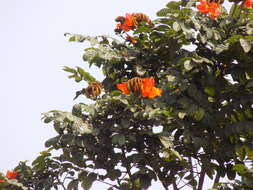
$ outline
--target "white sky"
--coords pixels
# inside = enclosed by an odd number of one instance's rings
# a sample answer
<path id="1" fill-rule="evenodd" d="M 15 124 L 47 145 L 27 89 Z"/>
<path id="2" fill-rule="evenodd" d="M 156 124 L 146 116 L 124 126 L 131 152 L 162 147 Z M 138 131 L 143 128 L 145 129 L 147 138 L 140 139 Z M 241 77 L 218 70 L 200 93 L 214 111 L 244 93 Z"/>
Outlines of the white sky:
<path id="1" fill-rule="evenodd" d="M 0 83 L 1 87 L 0 96 L 0 123 L 1 128 L 0 137 L 1 152 L 0 161 L 0 171 L 5 173 L 7 169 L 11 169 L 18 164 L 19 161 L 30 160 L 34 160 L 40 151 L 44 150 L 44 142 L 55 135 L 54 129 L 49 125 L 45 125 L 41 120 L 41 113 L 56 109 L 67 111 L 71 111 L 72 106 L 75 102 L 72 100 L 76 91 L 84 87 L 85 83 L 78 84 L 67 78 L 67 73 L 61 70 L 63 66 L 81 66 L 87 69 L 87 65 L 82 60 L 82 56 L 84 45 L 80 43 L 69 43 L 67 38 L 62 35 L 66 32 L 93 35 L 98 35 L 105 34 L 114 35 L 115 24 L 114 19 L 118 16 L 126 13 L 139 12 L 145 13 L 152 18 L 156 18 L 155 13 L 165 6 L 168 0 L 129 0 L 125 1 L 113 0 L 24 0 L 0 0 L 1 4 L 0 9 L 0 33 L 1 37 L 0 44 L 0 62 L 1 66 L 0 73 Z M 89 71 L 100 80 L 103 79 L 102 75 L 94 68 Z M 100 182 L 92 186 L 92 190 L 105 188 Z M 153 185 L 150 190 L 163 189 L 158 185 Z M 79 97 L 76 101 L 88 101 L 83 97 Z"/>
<path id="2" fill-rule="evenodd" d="M 142 12 L 148 14 L 151 18 L 155 18 L 155 13 L 166 5 L 167 0 L 129 0 L 125 1 L 113 0 L 41 0 L 0 0 L 1 4 L 0 9 L 0 37 L 1 35 L 0 48 L 1 51 L 0 60 L 1 67 L 0 72 L 0 103 L 1 107 L 0 114 L 1 122 L 0 143 L 1 147 L 0 166 L 0 171 L 5 173 L 7 169 L 11 169 L 21 161 L 28 160 L 32 161 L 44 148 L 44 142 L 55 135 L 53 128 L 49 125 L 45 125 L 41 120 L 41 113 L 54 109 L 71 111 L 75 92 L 84 87 L 85 83 L 78 84 L 67 78 L 67 73 L 61 70 L 63 66 L 83 66 L 88 69 L 86 64 L 82 61 L 82 56 L 84 45 L 80 43 L 69 43 L 63 34 L 66 32 L 93 35 L 107 34 L 114 35 L 113 31 L 115 27 L 114 19 L 119 15 L 123 15 L 127 12 Z M 92 186 L 92 190 L 106 188 L 99 183 Z M 97 74 L 99 70 L 92 69 L 91 72 L 101 80 L 103 77 Z M 79 97 L 77 101 L 86 101 L 84 97 Z M 150 189 L 160 188 L 156 186 Z"/>

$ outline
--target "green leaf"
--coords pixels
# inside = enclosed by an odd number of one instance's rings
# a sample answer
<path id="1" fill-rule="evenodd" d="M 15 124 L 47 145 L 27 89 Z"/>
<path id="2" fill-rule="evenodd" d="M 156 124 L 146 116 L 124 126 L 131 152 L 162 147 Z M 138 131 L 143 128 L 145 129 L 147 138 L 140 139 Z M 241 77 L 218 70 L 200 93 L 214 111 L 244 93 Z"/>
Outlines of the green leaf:
<path id="1" fill-rule="evenodd" d="M 60 136 L 55 136 L 57 137 L 54 137 L 50 139 L 45 142 L 45 147 L 52 147 L 50 146 L 56 147 L 56 146 L 59 141 Z"/>
<path id="2" fill-rule="evenodd" d="M 248 82 L 247 80 L 247 83 L 245 87 L 246 88 L 252 88 L 253 86 L 253 80 L 249 80 Z"/>
<path id="3" fill-rule="evenodd" d="M 178 116 L 180 119 L 184 119 L 184 118 L 187 114 L 184 112 L 180 112 L 179 111 Z"/>
<path id="4" fill-rule="evenodd" d="M 170 149 L 171 153 L 179 159 L 179 160 L 183 160 L 183 159 L 179 153 L 179 152 L 173 149 Z"/>
<path id="5" fill-rule="evenodd" d="M 97 80 L 89 73 L 85 71 L 80 67 L 76 67 L 78 68 L 76 70 L 72 68 L 68 67 L 64 67 L 63 70 L 67 72 L 73 73 L 73 75 L 70 75 L 69 78 L 74 78 L 76 82 L 81 82 L 79 81 L 84 80 L 89 83 L 89 82 L 93 82 Z"/>
<path id="6" fill-rule="evenodd" d="M 151 184 L 151 180 L 148 174 L 144 174 L 140 176 L 140 184 L 143 189 L 148 189 L 149 188 Z"/>
<path id="7" fill-rule="evenodd" d="M 126 139 L 124 135 L 119 135 L 118 142 L 118 143 L 120 146 L 125 145 L 126 141 Z"/>
<path id="8" fill-rule="evenodd" d="M 194 6 L 197 1 L 198 0 L 189 0 L 186 5 L 186 8 L 190 8 L 190 7 Z"/>
<path id="9" fill-rule="evenodd" d="M 232 164 L 228 164 L 227 167 L 227 176 L 229 180 L 234 180 L 236 176 L 236 173 L 233 169 L 233 165 Z"/>
<path id="10" fill-rule="evenodd" d="M 181 2 L 182 1 L 170 1 L 172 2 L 167 3 L 166 7 L 167 7 L 172 10 L 175 10 L 180 8 Z"/>
<path id="11" fill-rule="evenodd" d="M 188 71 L 192 69 L 193 67 L 192 62 L 191 64 L 191 60 L 186 60 L 184 63 L 184 68 Z"/>
<path id="12" fill-rule="evenodd" d="M 81 78 L 87 82 L 93 82 L 97 80 L 89 73 L 84 71 L 81 67 L 77 67 L 77 69 L 78 73 L 83 77 Z"/>
<path id="13" fill-rule="evenodd" d="M 249 21 L 246 26 L 246 33 L 249 35 L 253 35 L 253 21 Z"/>
<path id="14" fill-rule="evenodd" d="M 72 73 L 76 73 L 76 70 L 72 68 L 65 66 L 63 68 L 64 71 Z"/>
<path id="15" fill-rule="evenodd" d="M 134 68 L 136 69 L 136 73 L 141 76 L 143 76 L 146 72 L 146 70 L 140 65 L 138 65 Z"/>
<path id="16" fill-rule="evenodd" d="M 124 128 L 129 128 L 130 124 L 130 121 L 126 119 L 121 119 L 121 124 L 123 127 Z"/>
<path id="17" fill-rule="evenodd" d="M 80 82 L 82 79 L 82 77 L 78 76 L 76 76 L 74 77 L 76 82 Z"/>
<path id="18" fill-rule="evenodd" d="M 44 123 L 50 123 L 53 119 L 54 118 L 48 117 L 46 118 L 44 118 Z"/>
<path id="19" fill-rule="evenodd" d="M 251 46 L 252 44 L 250 40 L 248 39 L 242 38 L 238 41 L 240 41 L 240 44 L 243 49 L 245 53 L 247 53 L 251 50 Z"/>
<path id="20" fill-rule="evenodd" d="M 23 184 L 19 182 L 15 179 L 11 179 L 5 178 L 5 180 L 4 178 L 5 182 L 1 182 L 0 185 L 0 190 L 8 190 L 12 189 L 10 190 L 14 189 L 23 190 L 28 190 L 28 188 L 23 185 Z M 12 186 L 10 189 L 10 185 Z M 16 187 L 13 187 L 14 186 Z"/>
<path id="21" fill-rule="evenodd" d="M 121 171 L 117 169 L 116 170 L 112 170 L 108 172 L 108 176 L 111 180 L 115 180 L 119 178 L 121 175 Z"/>
<path id="22" fill-rule="evenodd" d="M 204 92 L 211 96 L 214 96 L 215 94 L 215 88 L 211 87 L 207 87 L 203 90 L 206 91 Z"/>
<path id="23" fill-rule="evenodd" d="M 195 112 L 194 112 L 193 116 L 195 120 L 199 121 L 202 120 L 205 114 L 205 110 L 202 108 L 197 108 L 199 109 Z"/>
<path id="24" fill-rule="evenodd" d="M 123 190 L 130 190 L 130 188 L 131 188 L 129 183 L 121 183 L 120 185 L 120 189 Z"/>
<path id="25" fill-rule="evenodd" d="M 173 25 L 173 29 L 177 32 L 181 30 L 181 28 L 180 24 L 177 23 L 179 22 L 174 22 Z"/>
<path id="26" fill-rule="evenodd" d="M 231 6 L 229 14 L 229 17 L 233 18 L 237 18 L 240 14 L 241 8 L 239 4 L 235 3 Z"/>
<path id="27" fill-rule="evenodd" d="M 193 174 L 189 174 L 188 176 L 184 177 L 184 179 L 189 180 L 193 178 Z"/>
<path id="28" fill-rule="evenodd" d="M 69 42 L 73 42 L 77 40 L 76 39 L 75 36 L 71 36 L 69 39 Z"/>
<path id="29" fill-rule="evenodd" d="M 243 174 L 247 173 L 247 169 L 245 165 L 243 164 L 236 164 L 233 166 L 233 170 L 239 173 L 239 174 Z"/>
<path id="30" fill-rule="evenodd" d="M 169 148 L 169 149 L 173 147 L 173 137 L 171 136 L 161 136 L 160 139 L 161 142 L 165 148 Z"/>
<path id="31" fill-rule="evenodd" d="M 167 15 L 170 11 L 169 9 L 165 8 L 162 9 L 156 13 L 158 17 L 159 16 L 162 17 Z"/>
<path id="32" fill-rule="evenodd" d="M 192 187 L 196 187 L 198 183 L 196 179 L 192 179 L 189 183 Z"/>
<path id="33" fill-rule="evenodd" d="M 81 134 L 89 134 L 93 132 L 93 126 L 86 121 L 85 121 L 81 118 L 78 117 L 74 115 L 70 112 L 66 112 L 54 110 L 43 114 L 44 116 L 44 118 L 51 117 L 53 120 L 55 124 L 61 123 L 63 124 L 59 126 L 62 128 L 64 128 L 68 126 L 72 128 L 75 131 Z"/>
<path id="34" fill-rule="evenodd" d="M 47 154 L 43 154 L 37 157 L 32 163 L 33 166 L 40 165 L 44 163 L 47 158 L 52 154 L 50 153 L 45 153 Z"/>
<path id="35" fill-rule="evenodd" d="M 113 144 L 117 144 L 121 146 L 125 144 L 126 143 L 126 139 L 124 135 L 120 134 L 117 134 L 112 137 L 112 142 Z"/>
<path id="36" fill-rule="evenodd" d="M 82 174 L 81 178 L 80 176 L 81 180 L 82 180 L 81 185 L 84 190 L 89 190 L 91 187 L 93 183 L 97 178 L 97 174 L 96 174 L 92 172 L 87 175 L 87 173 Z"/>
<path id="37" fill-rule="evenodd" d="M 76 178 L 75 180 L 73 180 L 68 184 L 67 189 L 70 190 L 78 190 L 78 186 L 79 182 Z"/>

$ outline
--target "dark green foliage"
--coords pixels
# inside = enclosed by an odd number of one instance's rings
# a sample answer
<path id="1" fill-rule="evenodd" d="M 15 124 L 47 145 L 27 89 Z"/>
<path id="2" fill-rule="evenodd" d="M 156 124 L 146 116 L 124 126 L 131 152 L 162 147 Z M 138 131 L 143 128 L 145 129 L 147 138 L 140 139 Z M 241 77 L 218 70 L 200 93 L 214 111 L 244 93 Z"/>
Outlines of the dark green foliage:
<path id="1" fill-rule="evenodd" d="M 74 106 L 72 112 L 53 111 L 45 114 L 43 120 L 47 123 L 51 121 L 58 135 L 46 141 L 45 146 L 62 152 L 59 157 L 51 158 L 49 152 L 43 153 L 33 162 L 31 167 L 22 162 L 18 167 L 21 174 L 18 180 L 31 189 L 48 189 L 67 183 L 67 189 L 72 190 L 78 189 L 80 184 L 84 190 L 89 190 L 95 180 L 111 184 L 110 189 L 135 190 L 146 189 L 150 187 L 152 180 L 159 180 L 166 190 L 171 185 L 175 186 L 179 182 L 178 188 L 182 186 L 200 190 L 205 175 L 214 180 L 213 189 L 246 189 L 252 188 L 252 166 L 247 166 L 246 161 L 252 164 L 253 136 L 253 47 L 253 20 L 252 10 L 245 10 L 234 5 L 229 14 L 225 13 L 215 20 L 206 17 L 191 9 L 195 1 L 169 2 L 166 7 L 157 13 L 159 17 L 152 27 L 144 25 L 138 27 L 134 32 L 134 36 L 137 40 L 137 44 L 127 44 L 105 36 L 93 37 L 77 35 L 72 35 L 68 41 L 90 41 L 92 47 L 86 49 L 83 58 L 90 65 L 98 66 L 102 71 L 105 77 L 103 81 L 105 94 L 93 104 L 89 105 L 81 103 Z M 154 99 L 145 99 L 132 94 L 128 96 L 120 93 L 116 88 L 116 84 L 134 77 L 154 77 L 156 81 L 156 86 L 163 89 L 162 96 Z M 96 80 L 79 66 L 76 70 L 65 66 L 64 71 L 72 73 L 71 78 L 75 78 L 76 82 L 83 80 L 91 82 Z M 235 184 L 218 183 L 219 179 L 224 177 L 233 180 Z M 65 183 L 62 179 L 63 174 L 71 175 Z M 242 176 L 242 181 L 235 181 L 236 175 Z M 160 132 L 154 131 L 160 127 Z"/>

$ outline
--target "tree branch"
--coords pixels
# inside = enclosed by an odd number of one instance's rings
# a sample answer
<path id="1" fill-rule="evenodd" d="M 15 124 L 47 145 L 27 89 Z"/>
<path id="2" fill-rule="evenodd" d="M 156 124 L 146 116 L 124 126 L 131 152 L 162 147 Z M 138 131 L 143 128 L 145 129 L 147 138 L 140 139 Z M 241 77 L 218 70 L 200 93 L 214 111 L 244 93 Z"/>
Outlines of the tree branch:
<path id="1" fill-rule="evenodd" d="M 191 173 L 193 178 L 194 174 L 193 165 L 191 156 L 188 157 L 188 162 L 190 163 L 191 169 L 190 167 L 190 171 Z M 193 190 L 196 190 L 196 186 L 193 186 Z"/>
<path id="2" fill-rule="evenodd" d="M 219 172 L 217 172 L 213 185 L 214 188 L 215 184 L 219 183 L 220 177 L 221 176 L 217 173 Z"/>
<path id="3" fill-rule="evenodd" d="M 124 160 L 122 162 L 123 165 L 126 169 L 126 171 L 132 184 L 134 185 L 134 181 L 132 180 L 131 167 L 128 162 L 125 152 L 123 148 L 121 148 L 122 154 L 124 158 Z"/>
<path id="4" fill-rule="evenodd" d="M 205 170 L 203 165 L 202 164 L 201 174 L 200 172 L 199 182 L 197 190 L 202 190 L 204 182 L 205 174 Z"/>
<path id="5" fill-rule="evenodd" d="M 182 189 L 183 187 L 188 186 L 192 187 L 192 185 L 190 185 L 190 182 L 186 183 L 184 181 L 184 185 L 183 185 L 177 189 Z"/>
<path id="6" fill-rule="evenodd" d="M 171 184 L 173 185 L 173 190 L 179 190 L 175 181 Z"/>

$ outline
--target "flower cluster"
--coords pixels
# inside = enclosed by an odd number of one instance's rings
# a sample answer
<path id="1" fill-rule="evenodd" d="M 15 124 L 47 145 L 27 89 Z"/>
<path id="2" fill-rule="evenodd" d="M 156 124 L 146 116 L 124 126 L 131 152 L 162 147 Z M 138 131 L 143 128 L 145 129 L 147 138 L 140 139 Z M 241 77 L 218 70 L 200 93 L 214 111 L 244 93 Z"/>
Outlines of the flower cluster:
<path id="1" fill-rule="evenodd" d="M 212 2 L 209 0 L 200 0 L 200 5 L 199 3 L 196 7 L 199 11 L 200 12 L 204 14 L 208 14 L 210 18 L 214 19 L 221 14 L 221 7 L 220 3 L 217 3 L 212 1 Z"/>
<path id="2" fill-rule="evenodd" d="M 200 0 L 200 4 L 196 5 L 196 7 L 199 11 L 200 12 L 204 14 L 208 14 L 210 18 L 214 19 L 220 15 L 221 13 L 221 4 L 225 1 L 223 0 Z M 242 2 L 241 6 L 244 8 L 253 8 L 253 0 L 228 0 L 237 4 L 241 2 Z"/>
<path id="3" fill-rule="evenodd" d="M 155 83 L 155 82 L 154 78 L 140 78 L 136 77 L 136 78 L 131 79 L 126 82 L 117 84 L 117 88 L 127 95 L 131 92 L 136 94 L 140 94 L 142 97 L 147 98 L 154 98 L 158 96 L 161 96 L 162 92 L 163 91 L 159 88 L 154 87 Z"/>
<path id="4" fill-rule="evenodd" d="M 11 179 L 16 179 L 18 174 L 18 172 L 16 171 L 11 171 L 7 170 L 6 177 L 6 178 Z M 5 182 L 5 180 L 0 180 L 0 182 Z"/>
<path id="5" fill-rule="evenodd" d="M 127 32 L 134 29 L 136 26 L 133 21 L 133 14 L 131 14 L 127 13 L 125 17 L 121 16 L 118 17 L 114 20 L 117 22 L 121 22 L 116 25 L 116 30 L 120 32 L 120 31 L 124 31 Z"/>
<path id="6" fill-rule="evenodd" d="M 148 16 L 142 13 L 133 13 L 131 14 L 127 12 L 125 16 L 119 16 L 114 20 L 117 22 L 119 22 L 116 26 L 115 32 L 117 33 L 121 33 L 122 31 L 128 35 L 124 38 L 127 42 L 133 43 L 131 44 L 136 44 L 137 42 L 137 40 L 132 37 L 128 34 L 125 32 L 136 29 L 139 25 L 142 22 L 149 23 L 147 24 L 152 25 L 152 21 L 150 20 Z"/>
<path id="7" fill-rule="evenodd" d="M 149 24 L 153 24 L 152 23 L 148 16 L 142 13 L 135 13 L 129 14 L 131 13 L 126 13 L 125 17 L 123 16 L 118 16 L 115 20 L 116 22 L 120 22 L 116 25 L 116 27 L 115 31 L 117 32 L 121 32 L 122 31 L 127 32 L 131 30 L 134 30 L 141 22 L 145 22 Z"/>

